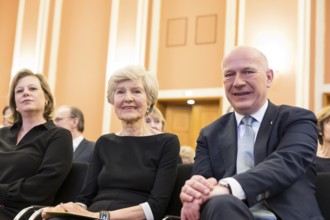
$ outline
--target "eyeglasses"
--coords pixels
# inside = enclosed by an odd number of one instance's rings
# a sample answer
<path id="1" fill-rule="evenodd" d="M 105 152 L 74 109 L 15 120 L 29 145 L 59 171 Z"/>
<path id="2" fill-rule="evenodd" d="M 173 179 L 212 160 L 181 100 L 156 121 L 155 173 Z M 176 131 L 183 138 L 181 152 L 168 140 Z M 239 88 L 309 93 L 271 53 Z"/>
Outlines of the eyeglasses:
<path id="1" fill-rule="evenodd" d="M 72 119 L 76 117 L 63 117 L 65 118 L 56 117 L 55 119 L 54 117 L 54 122 L 60 122 L 64 120 L 65 119 Z"/>

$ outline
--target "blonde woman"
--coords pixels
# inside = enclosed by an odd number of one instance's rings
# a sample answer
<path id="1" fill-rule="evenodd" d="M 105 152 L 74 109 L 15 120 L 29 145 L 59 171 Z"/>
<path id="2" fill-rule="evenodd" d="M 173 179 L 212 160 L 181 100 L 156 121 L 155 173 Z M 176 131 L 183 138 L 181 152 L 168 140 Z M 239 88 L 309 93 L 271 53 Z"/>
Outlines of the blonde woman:
<path id="1" fill-rule="evenodd" d="M 330 172 L 330 106 L 327 106 L 322 109 L 317 115 L 318 122 L 317 126 L 318 130 L 318 138 L 319 144 L 317 152 L 316 163 L 316 168 L 317 172 Z"/>
<path id="2" fill-rule="evenodd" d="M 163 132 L 165 128 L 165 120 L 162 113 L 161 112 L 158 108 L 154 107 L 151 112 L 151 113 L 146 116 L 146 123 L 154 129 L 158 130 Z"/>
<path id="3" fill-rule="evenodd" d="M 63 128 L 56 127 L 51 119 L 54 108 L 54 100 L 50 88 L 43 75 L 34 73 L 26 69 L 19 71 L 14 77 L 11 84 L 9 94 L 9 106 L 12 113 L 10 119 L 13 125 L 9 127 L 0 128 L 0 220 L 12 220 L 21 209 L 35 204 L 42 205 L 47 205 L 52 204 L 56 193 L 65 179 L 71 169 L 72 157 L 72 137 L 69 131 Z"/>

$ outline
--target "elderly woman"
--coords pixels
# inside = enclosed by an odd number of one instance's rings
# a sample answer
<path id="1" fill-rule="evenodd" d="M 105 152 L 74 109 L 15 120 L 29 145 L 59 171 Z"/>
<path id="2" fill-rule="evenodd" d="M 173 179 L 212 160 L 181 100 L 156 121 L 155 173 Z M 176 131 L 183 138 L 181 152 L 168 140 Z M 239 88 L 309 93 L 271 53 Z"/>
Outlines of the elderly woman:
<path id="1" fill-rule="evenodd" d="M 43 76 L 39 74 L 35 74 L 29 70 L 24 69 L 18 72 L 13 78 L 9 93 L 9 104 L 12 115 L 10 119 L 14 124 L 10 127 L 0 128 L 0 220 L 12 220 L 21 209 L 34 204 L 43 205 L 48 205 L 53 204 L 54 196 L 69 172 L 71 167 L 72 157 L 72 138 L 70 132 L 65 129 L 56 127 L 51 118 L 52 113 L 54 110 L 54 101 L 48 85 Z"/>
<path id="2" fill-rule="evenodd" d="M 165 128 L 165 120 L 162 114 L 158 108 L 156 107 L 154 107 L 150 113 L 146 117 L 146 123 L 154 129 L 158 130 L 163 132 Z"/>
<path id="3" fill-rule="evenodd" d="M 319 135 L 318 134 L 319 146 L 317 151 L 316 164 L 316 168 L 317 172 L 330 172 L 330 106 L 327 106 L 322 109 L 317 115 L 318 122 L 317 126 Z"/>
<path id="4" fill-rule="evenodd" d="M 152 110 L 158 96 L 158 84 L 154 77 L 139 66 L 128 66 L 113 73 L 108 84 L 108 101 L 113 104 L 116 115 L 122 122 L 122 128 L 119 132 L 103 135 L 96 142 L 94 153 L 88 172 L 85 184 L 76 202 L 61 204 L 53 208 L 46 208 L 41 215 L 45 218 L 52 216 L 49 211 L 66 211 L 101 219 L 117 219 L 162 219 L 168 204 L 175 181 L 178 156 L 180 144 L 177 136 L 169 133 L 164 133 L 152 128 L 145 122 L 145 118 Z M 53 219 L 64 219 L 58 217 Z"/>

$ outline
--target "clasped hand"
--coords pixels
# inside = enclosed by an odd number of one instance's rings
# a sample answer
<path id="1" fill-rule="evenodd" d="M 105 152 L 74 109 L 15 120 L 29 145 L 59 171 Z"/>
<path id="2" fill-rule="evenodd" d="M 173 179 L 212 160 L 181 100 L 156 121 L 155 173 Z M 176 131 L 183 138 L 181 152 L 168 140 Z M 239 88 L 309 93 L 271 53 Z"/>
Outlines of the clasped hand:
<path id="1" fill-rule="evenodd" d="M 218 183 L 216 179 L 212 177 L 207 179 L 202 176 L 198 175 L 194 175 L 191 179 L 187 180 L 181 191 L 180 196 L 181 201 L 183 205 L 181 212 L 181 220 L 196 220 L 200 218 L 200 206 L 212 197 L 216 195 L 229 194 L 229 190 L 226 188 L 218 185 Z"/>

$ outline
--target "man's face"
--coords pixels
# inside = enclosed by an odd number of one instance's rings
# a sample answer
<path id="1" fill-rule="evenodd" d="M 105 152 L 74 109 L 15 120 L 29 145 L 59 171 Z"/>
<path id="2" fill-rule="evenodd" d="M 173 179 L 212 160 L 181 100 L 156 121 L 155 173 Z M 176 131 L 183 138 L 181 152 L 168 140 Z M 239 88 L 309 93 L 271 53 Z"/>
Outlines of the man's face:
<path id="1" fill-rule="evenodd" d="M 70 115 L 70 110 L 67 108 L 59 108 L 55 113 L 55 115 L 54 122 L 56 126 L 68 129 L 70 132 L 74 127 L 74 120 Z"/>
<path id="2" fill-rule="evenodd" d="M 227 98 L 235 110 L 239 113 L 245 115 L 251 115 L 260 109 L 267 99 L 267 90 L 270 86 L 273 79 L 273 71 L 269 69 L 265 57 L 255 49 L 247 47 L 235 48 L 229 55 L 225 57 L 223 64 L 223 79 L 225 91 Z"/>

